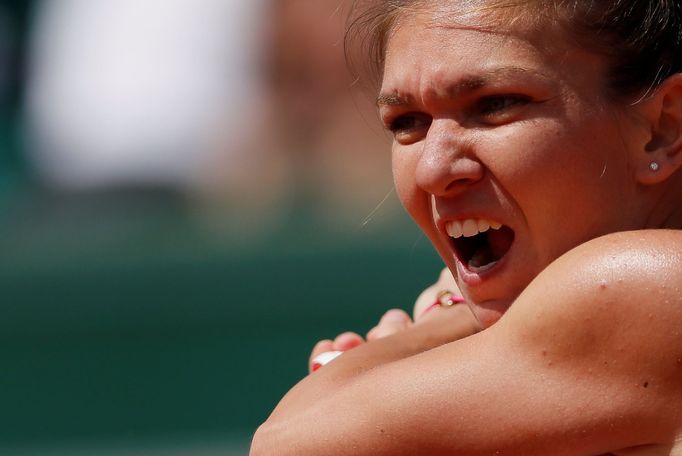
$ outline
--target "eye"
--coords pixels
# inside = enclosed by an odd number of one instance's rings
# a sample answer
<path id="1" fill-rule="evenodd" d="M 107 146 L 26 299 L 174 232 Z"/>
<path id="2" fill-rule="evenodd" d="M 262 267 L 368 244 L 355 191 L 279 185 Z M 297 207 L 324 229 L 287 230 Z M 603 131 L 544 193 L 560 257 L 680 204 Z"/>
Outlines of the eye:
<path id="1" fill-rule="evenodd" d="M 485 118 L 495 119 L 513 113 L 515 109 L 525 106 L 531 102 L 531 98 L 525 95 L 514 94 L 512 95 L 504 95 L 486 96 L 480 99 L 476 105 L 475 109 L 477 114 Z"/>
<path id="2" fill-rule="evenodd" d="M 394 139 L 402 144 L 407 144 L 415 142 L 420 139 L 431 124 L 431 117 L 425 114 L 415 113 L 405 113 L 385 122 L 387 130 L 393 133 Z"/>

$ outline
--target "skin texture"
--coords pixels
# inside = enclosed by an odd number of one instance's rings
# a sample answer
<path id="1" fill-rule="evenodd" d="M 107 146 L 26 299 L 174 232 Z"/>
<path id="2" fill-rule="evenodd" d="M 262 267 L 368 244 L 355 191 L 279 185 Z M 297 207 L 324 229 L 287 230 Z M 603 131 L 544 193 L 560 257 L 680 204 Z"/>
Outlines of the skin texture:
<path id="1" fill-rule="evenodd" d="M 405 322 L 399 331 L 357 346 L 297 385 L 287 394 L 254 437 L 251 455 L 442 455 L 682 455 L 682 213 L 682 157 L 682 75 L 673 75 L 639 104 L 609 101 L 603 97 L 605 59 L 577 48 L 549 27 L 542 30 L 484 31 L 475 22 L 455 25 L 426 11 L 403 18 L 389 42 L 379 106 L 382 119 L 395 136 L 393 154 L 395 182 L 404 206 L 432 241 L 474 309 L 476 320 L 465 305 L 439 310 L 418 323 Z M 470 217 L 494 219 L 514 229 L 514 242 L 498 266 L 484 274 L 472 274 L 458 259 L 442 226 L 448 221 Z M 660 166 L 657 172 L 648 167 L 654 159 Z"/>
<path id="2" fill-rule="evenodd" d="M 679 254 L 660 255 L 671 245 L 682 247 L 679 232 L 644 231 L 618 234 L 592 241 L 562 257 L 536 279 L 498 324 L 471 337 L 357 373 L 345 370 L 342 364 L 374 356 L 373 351 L 394 349 L 399 341 L 390 337 L 356 348 L 301 383 L 290 392 L 261 431 L 265 434 L 252 454 L 434 454 L 488 455 L 492 454 L 535 455 L 565 455 L 632 454 L 655 450 L 654 454 L 671 454 L 675 439 L 679 437 L 681 401 L 680 386 L 682 343 L 678 324 L 682 323 L 680 296 L 670 302 L 680 278 L 661 278 L 660 270 L 682 266 Z M 396 335 L 423 340 L 416 327 Z M 564 285 L 560 293 L 554 285 L 558 279 Z M 591 265 L 576 272 L 575 264 Z M 649 271 L 642 281 L 641 272 Z"/>
<path id="3" fill-rule="evenodd" d="M 397 191 L 407 210 L 432 241 L 450 269 L 461 275 L 462 265 L 456 258 L 442 224 L 450 220 L 472 217 L 494 219 L 514 229 L 515 241 L 504 265 L 484 279 L 475 278 L 473 283 L 458 282 L 465 296 L 478 307 L 478 315 L 489 323 L 494 322 L 537 274 L 562 253 L 583 242 L 606 233 L 644 227 L 646 214 L 638 210 L 644 197 L 632 183 L 632 172 L 623 156 L 631 153 L 623 146 L 642 147 L 646 142 L 648 133 L 633 113 L 605 102 L 602 96 L 605 66 L 602 58 L 581 51 L 565 52 L 566 43 L 558 36 L 548 40 L 552 45 L 537 44 L 540 37 L 530 40 L 511 34 L 428 26 L 426 17 L 418 24 L 405 24 L 395 33 L 388 49 L 386 71 L 380 97 L 380 114 L 385 124 L 410 127 L 394 130 L 393 167 Z M 455 48 L 434 45 L 444 41 L 462 44 Z M 381 103 L 383 97 L 398 97 L 402 102 Z M 469 91 L 466 84 L 475 85 L 478 78 L 484 86 Z M 530 98 L 518 102 L 516 95 Z M 400 64 L 405 61 L 413 62 L 415 66 Z"/>
<path id="4" fill-rule="evenodd" d="M 422 324 L 432 319 L 438 319 L 443 316 L 443 312 L 451 309 L 430 307 L 438 298 L 439 292 L 446 290 L 458 296 L 462 295 L 449 269 L 445 268 L 441 272 L 437 281 L 422 292 L 417 299 L 414 306 L 412 319 L 403 309 L 392 309 L 386 312 L 379 321 L 367 334 L 365 338 L 354 332 L 345 332 L 337 336 L 334 340 L 328 339 L 319 341 L 313 349 L 309 359 L 309 372 L 312 372 L 312 363 L 317 356 L 325 352 L 334 351 L 347 351 L 361 345 L 366 341 L 372 341 L 395 334 L 410 328 L 415 324 Z M 460 316 L 454 323 L 450 323 L 449 330 L 454 334 L 458 334 L 460 338 L 466 337 L 482 329 L 471 312 L 466 312 L 466 304 L 459 304 L 457 311 Z"/>

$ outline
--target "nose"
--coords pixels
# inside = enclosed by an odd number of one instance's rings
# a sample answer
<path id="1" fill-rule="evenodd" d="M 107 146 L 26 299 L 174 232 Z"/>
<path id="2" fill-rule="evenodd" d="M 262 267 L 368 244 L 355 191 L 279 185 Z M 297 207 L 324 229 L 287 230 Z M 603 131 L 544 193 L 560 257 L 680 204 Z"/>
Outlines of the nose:
<path id="1" fill-rule="evenodd" d="M 484 165 L 475 157 L 474 142 L 467 138 L 460 128 L 450 122 L 445 121 L 433 121 L 426 136 L 416 170 L 416 183 L 423 190 L 436 196 L 455 196 L 482 179 L 485 173 Z"/>

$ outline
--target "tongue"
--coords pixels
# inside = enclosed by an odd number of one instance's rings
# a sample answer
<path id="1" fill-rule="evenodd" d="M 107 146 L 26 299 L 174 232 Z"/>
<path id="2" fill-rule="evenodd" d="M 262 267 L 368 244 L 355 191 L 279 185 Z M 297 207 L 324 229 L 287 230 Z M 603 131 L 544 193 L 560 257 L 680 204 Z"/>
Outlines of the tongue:
<path id="1" fill-rule="evenodd" d="M 469 268 L 480 268 L 491 265 L 505 255 L 511 246 L 514 238 L 514 232 L 505 226 L 498 230 L 491 230 L 487 232 L 487 241 L 479 244 L 468 262 Z"/>
<path id="2" fill-rule="evenodd" d="M 489 244 L 485 244 L 478 248 L 468 262 L 468 266 L 471 268 L 480 268 L 485 266 L 495 261 L 500 258 L 495 257 L 491 249 Z"/>

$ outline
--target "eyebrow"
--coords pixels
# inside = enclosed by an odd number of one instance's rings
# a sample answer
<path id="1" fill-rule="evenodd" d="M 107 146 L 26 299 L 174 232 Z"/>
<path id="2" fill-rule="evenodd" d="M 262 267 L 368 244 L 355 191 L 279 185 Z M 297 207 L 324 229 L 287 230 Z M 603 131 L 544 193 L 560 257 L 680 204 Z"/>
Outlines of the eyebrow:
<path id="1" fill-rule="evenodd" d="M 446 88 L 445 92 L 449 98 L 454 98 L 470 94 L 487 86 L 513 76 L 525 75 L 531 75 L 547 81 L 548 77 L 536 71 L 518 67 L 501 67 L 485 72 L 484 74 L 466 75 L 456 82 Z M 404 95 L 397 92 L 392 93 L 380 94 L 376 100 L 377 107 L 386 106 L 403 106 L 413 104 L 415 98 L 410 95 Z"/>

